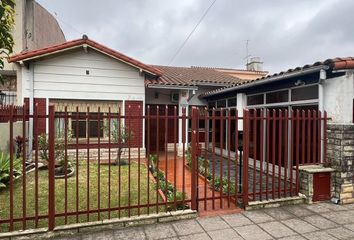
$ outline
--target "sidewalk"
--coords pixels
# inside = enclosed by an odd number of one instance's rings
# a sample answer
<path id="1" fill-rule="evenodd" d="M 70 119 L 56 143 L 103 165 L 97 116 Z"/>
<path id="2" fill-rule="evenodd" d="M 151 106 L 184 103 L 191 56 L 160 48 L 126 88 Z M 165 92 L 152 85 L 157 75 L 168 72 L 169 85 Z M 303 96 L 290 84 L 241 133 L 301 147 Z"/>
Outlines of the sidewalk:
<path id="1" fill-rule="evenodd" d="M 354 204 L 343 206 L 336 205 L 329 203 L 322 203 L 311 205 L 300 205 L 269 209 L 244 212 L 237 214 L 200 218 L 167 223 L 142 226 L 113 231 L 106 231 L 84 235 L 79 235 L 61 239 L 77 240 L 96 239 L 127 239 L 131 240 L 138 239 L 189 239 L 193 240 L 206 239 L 244 239 L 248 240 L 285 239 L 289 240 L 306 239 L 319 239 L 323 240 L 330 239 L 354 239 Z"/>

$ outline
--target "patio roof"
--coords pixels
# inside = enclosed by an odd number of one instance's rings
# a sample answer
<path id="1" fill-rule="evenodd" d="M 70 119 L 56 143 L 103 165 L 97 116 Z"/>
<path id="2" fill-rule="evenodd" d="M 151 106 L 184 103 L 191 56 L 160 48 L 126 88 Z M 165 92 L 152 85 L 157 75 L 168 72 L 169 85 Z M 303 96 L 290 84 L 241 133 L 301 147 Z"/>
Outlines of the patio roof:
<path id="1" fill-rule="evenodd" d="M 326 70 L 330 69 L 334 70 L 338 70 L 353 69 L 354 67 L 354 57 L 347 57 L 343 58 L 338 58 L 328 59 L 324 61 L 319 61 L 312 64 L 307 64 L 301 67 L 301 66 L 277 73 L 252 80 L 244 81 L 238 83 L 232 84 L 226 87 L 206 92 L 199 97 L 205 98 L 217 95 L 236 90 L 245 89 L 249 87 L 253 87 L 255 85 L 259 85 L 273 81 L 277 81 L 281 80 L 298 75 L 312 72 L 319 71 L 322 69 Z"/>

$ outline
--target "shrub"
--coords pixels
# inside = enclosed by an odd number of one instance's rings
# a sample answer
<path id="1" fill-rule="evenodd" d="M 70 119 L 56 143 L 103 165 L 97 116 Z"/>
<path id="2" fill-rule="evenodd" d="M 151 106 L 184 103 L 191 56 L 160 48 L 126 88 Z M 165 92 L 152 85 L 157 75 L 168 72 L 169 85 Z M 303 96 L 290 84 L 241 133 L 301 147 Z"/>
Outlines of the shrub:
<path id="1" fill-rule="evenodd" d="M 55 150 L 54 157 L 55 157 L 55 161 L 59 163 L 64 160 L 65 156 L 65 139 L 63 135 L 64 134 L 58 134 L 55 139 L 55 147 L 54 145 Z M 48 135 L 46 134 L 41 134 L 38 138 L 38 143 L 39 155 L 42 160 L 49 161 L 48 150 L 49 150 Z M 67 140 L 69 143 L 71 139 L 71 135 L 69 132 L 68 134 Z"/>
<path id="2" fill-rule="evenodd" d="M 212 187 L 217 191 L 221 191 L 222 188 L 222 190 L 224 195 L 227 195 L 228 193 L 228 187 L 229 189 L 228 181 L 227 177 L 224 177 L 222 182 L 220 177 L 216 177 L 214 180 L 214 183 Z M 230 194 L 235 194 L 235 183 L 232 181 L 230 181 Z"/>
<path id="3" fill-rule="evenodd" d="M 10 155 L 3 152 L 0 152 L 0 189 L 2 188 L 6 188 L 7 185 L 10 179 Z M 13 177 L 17 177 L 21 175 L 22 174 L 21 170 L 22 162 L 20 158 L 14 158 L 13 161 Z"/>

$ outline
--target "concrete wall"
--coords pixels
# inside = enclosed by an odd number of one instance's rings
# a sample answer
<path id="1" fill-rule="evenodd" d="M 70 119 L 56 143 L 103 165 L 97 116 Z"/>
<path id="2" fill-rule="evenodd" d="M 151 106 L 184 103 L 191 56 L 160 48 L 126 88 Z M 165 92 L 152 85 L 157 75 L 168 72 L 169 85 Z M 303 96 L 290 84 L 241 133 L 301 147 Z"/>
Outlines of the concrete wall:
<path id="1" fill-rule="evenodd" d="M 33 50 L 64 42 L 65 42 L 65 38 L 64 34 L 55 18 L 44 8 L 39 4 L 33 0 L 16 0 L 15 11 L 15 24 L 13 32 L 14 37 L 14 41 L 13 54 L 17 54 L 24 50 Z M 4 70 L 11 71 L 17 71 L 15 64 L 10 64 L 5 61 L 5 66 Z"/>
<path id="2" fill-rule="evenodd" d="M 0 123 L 0 151 L 9 152 L 10 136 L 10 124 L 8 123 Z M 22 126 L 23 126 L 22 122 L 15 122 L 13 126 L 13 136 L 14 140 L 17 136 L 22 136 Z"/>
<path id="3" fill-rule="evenodd" d="M 65 99 L 95 100 L 136 100 L 145 101 L 145 93 L 144 76 L 140 74 L 138 69 L 89 48 L 87 53 L 81 47 L 80 49 L 37 61 L 31 64 L 30 68 L 23 67 L 22 87 L 23 91 L 23 97 L 29 97 L 33 87 L 34 94 L 34 98 Z M 33 77 L 33 86 L 31 80 Z"/>
<path id="4" fill-rule="evenodd" d="M 327 112 L 329 117 L 332 118 L 331 122 L 340 123 L 352 123 L 353 119 L 353 107 L 354 91 L 354 87 L 353 83 L 354 81 L 353 75 L 353 71 L 347 71 L 346 75 L 339 77 L 326 80 L 323 85 L 324 89 L 324 108 Z"/>

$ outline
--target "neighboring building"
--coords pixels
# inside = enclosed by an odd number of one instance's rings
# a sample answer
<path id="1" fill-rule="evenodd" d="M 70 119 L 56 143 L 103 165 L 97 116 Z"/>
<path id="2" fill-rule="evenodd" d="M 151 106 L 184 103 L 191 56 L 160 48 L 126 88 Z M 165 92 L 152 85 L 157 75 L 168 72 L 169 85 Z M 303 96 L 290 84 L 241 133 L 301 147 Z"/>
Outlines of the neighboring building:
<path id="1" fill-rule="evenodd" d="M 56 44 L 65 42 L 65 37 L 57 21 L 50 13 L 34 0 L 16 0 L 15 11 L 15 24 L 13 32 L 14 41 L 13 54 L 17 54 L 24 51 L 29 51 L 46 47 Z M 0 85 L 0 91 L 6 94 L 5 100 L 4 104 L 17 104 L 16 93 L 16 74 L 17 70 L 15 65 L 11 63 L 7 63 L 5 62 L 4 70 L 0 70 L 0 74 L 2 75 L 6 82 L 4 86 Z"/>

